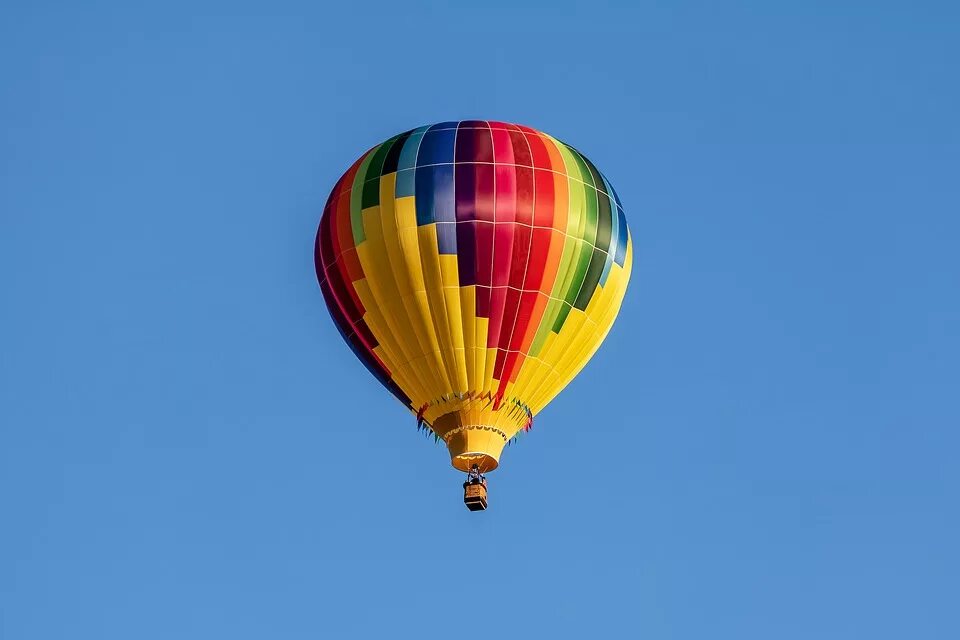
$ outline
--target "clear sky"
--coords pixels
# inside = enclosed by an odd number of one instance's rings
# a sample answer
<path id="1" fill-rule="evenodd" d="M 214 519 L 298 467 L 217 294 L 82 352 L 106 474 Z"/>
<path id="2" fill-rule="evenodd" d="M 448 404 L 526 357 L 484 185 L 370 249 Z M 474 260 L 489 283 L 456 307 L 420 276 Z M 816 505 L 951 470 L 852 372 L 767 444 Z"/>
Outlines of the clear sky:
<path id="1" fill-rule="evenodd" d="M 31 2 L 4 2 L 0 17 L 0 639 L 252 639 L 503 637 L 691 639 L 954 639 L 960 637 L 960 470 L 960 125 L 960 13 L 955 2 L 485 2 L 425 5 L 409 2 Z M 618 188 L 634 235 L 635 274 L 617 325 L 592 363 L 508 451 L 491 479 L 491 510 L 469 514 L 444 448 L 418 435 L 413 418 L 355 362 L 327 314 L 313 273 L 312 242 L 323 204 L 337 177 L 367 148 L 400 131 L 431 122 L 472 118 L 518 121 L 552 133 L 584 151 Z"/>

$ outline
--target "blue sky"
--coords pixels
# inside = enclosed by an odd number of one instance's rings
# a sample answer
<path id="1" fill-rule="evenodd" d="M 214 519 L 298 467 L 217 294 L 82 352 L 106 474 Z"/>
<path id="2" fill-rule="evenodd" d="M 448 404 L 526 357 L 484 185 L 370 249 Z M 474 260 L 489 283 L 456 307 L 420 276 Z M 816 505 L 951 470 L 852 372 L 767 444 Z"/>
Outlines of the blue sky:
<path id="1" fill-rule="evenodd" d="M 459 630 L 502 637 L 698 639 L 957 638 L 959 585 L 960 285 L 959 10 L 954 2 L 435 3 L 60 2 L 6 2 L 0 16 L 0 638 L 11 639 L 446 637 Z M 578 146 L 608 175 L 622 197 L 635 240 L 635 275 L 618 323 L 592 364 L 545 412 L 491 477 L 491 510 L 467 513 L 445 451 L 417 434 L 413 420 L 356 362 L 328 318 L 312 269 L 312 240 L 325 198 L 338 176 L 365 148 L 421 123 L 462 118 L 500 119 L 533 125 Z"/>

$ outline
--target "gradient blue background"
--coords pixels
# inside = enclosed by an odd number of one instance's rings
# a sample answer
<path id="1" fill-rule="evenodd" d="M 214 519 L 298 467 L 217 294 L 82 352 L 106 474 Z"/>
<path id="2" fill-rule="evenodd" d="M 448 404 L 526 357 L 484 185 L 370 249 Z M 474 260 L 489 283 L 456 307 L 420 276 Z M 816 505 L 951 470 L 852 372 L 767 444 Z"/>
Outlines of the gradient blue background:
<path id="1" fill-rule="evenodd" d="M 52 3 L 4 3 L 0 21 L 0 631 L 3 640 L 423 637 L 730 639 L 959 638 L 960 264 L 959 12 L 953 2 L 669 3 L 475 3 L 473 8 L 405 3 L 154 2 Z M 614 182 L 625 204 L 636 244 L 634 279 L 618 323 L 592 364 L 535 422 L 533 433 L 508 451 L 492 481 L 490 511 L 468 514 L 444 449 L 418 436 L 412 419 L 356 362 L 328 318 L 313 272 L 312 241 L 325 198 L 338 177 L 364 149 L 407 127 L 456 118 L 491 118 L 531 124 L 581 147 Z"/>

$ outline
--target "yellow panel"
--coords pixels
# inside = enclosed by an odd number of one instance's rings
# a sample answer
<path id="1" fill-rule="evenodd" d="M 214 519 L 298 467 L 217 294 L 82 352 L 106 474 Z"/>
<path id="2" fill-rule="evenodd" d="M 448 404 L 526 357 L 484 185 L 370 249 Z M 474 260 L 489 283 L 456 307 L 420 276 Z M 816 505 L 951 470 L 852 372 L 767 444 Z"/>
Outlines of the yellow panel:
<path id="1" fill-rule="evenodd" d="M 465 392 L 469 390 L 466 360 L 466 350 L 464 344 L 464 332 L 459 288 L 444 288 L 444 296 L 446 300 L 446 306 L 449 314 L 451 335 L 451 340 L 454 347 L 454 356 L 456 364 L 456 391 Z"/>
<path id="2" fill-rule="evenodd" d="M 585 314 L 581 311 L 574 308 L 570 312 L 553 345 L 551 351 L 544 354 L 543 360 L 552 366 L 562 376 L 564 372 L 560 367 L 565 359 L 565 355 L 569 353 L 570 348 L 574 343 L 585 320 Z"/>
<path id="3" fill-rule="evenodd" d="M 371 290 L 366 278 L 354 282 L 354 286 L 360 300 L 366 311 L 363 317 L 365 322 L 378 341 L 384 352 L 382 359 L 389 369 L 394 369 L 405 360 L 397 349 L 388 326 L 389 320 L 380 313 L 378 305 Z"/>
<path id="4" fill-rule="evenodd" d="M 417 227 L 421 261 L 426 289 L 426 296 L 430 310 L 430 316 L 437 340 L 443 367 L 443 388 L 437 390 L 442 394 L 455 391 L 457 365 L 455 360 L 449 314 L 446 305 L 446 299 L 444 295 L 437 235 L 435 224 Z"/>
<path id="5" fill-rule="evenodd" d="M 392 199 L 396 214 L 396 228 L 402 230 L 417 228 L 415 199 L 412 195 L 411 196 Z M 391 174 L 393 175 L 395 181 L 395 174 Z"/>
<path id="6" fill-rule="evenodd" d="M 419 338 L 423 343 L 423 357 L 416 359 L 412 366 L 425 380 L 429 381 L 428 390 L 430 399 L 447 391 L 448 382 L 445 378 L 445 370 L 427 296 L 420 253 L 417 228 L 413 226 L 398 230 L 402 263 L 397 269 L 404 271 L 411 284 L 412 293 L 402 296 L 409 316 Z"/>
<path id="7" fill-rule="evenodd" d="M 383 286 L 385 279 L 383 275 L 392 272 L 385 248 L 385 239 L 377 219 L 382 217 L 378 208 L 370 208 L 362 213 L 367 239 L 357 247 L 357 256 L 367 277 L 357 283 L 357 292 L 366 311 L 365 319 L 373 335 L 384 348 L 387 359 L 385 363 L 392 372 L 398 370 L 402 364 L 420 352 L 419 345 L 402 339 L 411 333 L 404 306 L 391 282 Z M 422 382 L 410 383 L 409 377 L 406 384 L 402 387 L 411 398 L 424 396 L 425 388 Z"/>
<path id="8" fill-rule="evenodd" d="M 358 247 L 358 254 L 378 304 L 389 322 L 387 335 L 374 334 L 379 341 L 388 345 L 391 340 L 402 354 L 399 370 L 405 371 L 400 377 L 409 382 L 402 384 L 400 378 L 395 381 L 415 403 L 425 402 L 430 388 L 436 386 L 437 373 L 432 370 L 425 372 L 425 376 L 413 376 L 404 367 L 406 363 L 428 352 L 429 344 L 422 330 L 418 330 L 416 318 L 411 315 L 411 304 L 400 297 L 400 291 L 411 289 L 406 269 L 396 269 L 397 262 L 403 262 L 395 226 L 392 198 L 384 198 L 379 209 L 379 215 L 364 217 L 365 233 L 368 239 Z M 381 185 L 382 190 L 392 186 L 393 176 L 388 176 Z M 416 380 L 416 384 L 410 384 L 409 380 Z"/>
<path id="9" fill-rule="evenodd" d="M 413 293 L 414 292 L 426 290 L 423 274 L 423 269 L 421 261 L 417 228 L 416 227 L 402 229 L 398 231 L 402 255 L 407 274 L 410 280 Z"/>
<path id="10" fill-rule="evenodd" d="M 529 401 L 528 390 L 531 386 L 531 380 L 539 380 L 539 373 L 543 366 L 542 361 L 537 358 L 528 355 L 521 366 L 517 376 L 517 379 L 513 386 L 512 396 Z"/>
<path id="11" fill-rule="evenodd" d="M 442 282 L 448 317 L 448 324 L 450 332 L 450 338 L 456 362 L 456 391 L 464 392 L 468 390 L 466 362 L 465 358 L 464 325 L 459 290 L 459 279 L 457 255 L 439 255 Z"/>
<path id="12" fill-rule="evenodd" d="M 467 390 L 478 390 L 480 377 L 476 373 L 476 362 L 477 358 L 476 349 L 476 342 L 477 328 L 475 286 L 473 285 L 459 289 L 461 308 L 465 362 L 467 379 Z"/>
<path id="13" fill-rule="evenodd" d="M 382 213 L 380 222 L 385 240 L 385 246 L 391 267 L 392 280 L 395 285 L 400 296 L 408 295 L 412 290 L 412 284 L 409 275 L 405 269 L 401 268 L 405 262 L 400 244 L 398 230 L 398 220 L 401 216 L 399 212 L 403 206 L 413 206 L 413 197 L 393 201 L 393 198 L 381 199 L 381 205 Z M 386 181 L 392 184 L 395 179 L 395 175 L 391 174 Z M 382 274 L 383 279 L 388 283 L 392 281 L 387 274 Z"/>
<path id="14" fill-rule="evenodd" d="M 493 375 L 497 353 L 498 349 L 494 348 L 485 349 L 486 354 L 485 359 L 484 380 L 483 389 L 495 392 L 496 390 L 496 385 L 494 381 Z"/>
<path id="15" fill-rule="evenodd" d="M 478 391 L 489 391 L 489 380 L 485 377 L 486 368 L 487 348 L 486 348 L 488 332 L 489 318 L 477 317 L 475 325 L 474 357 L 475 359 L 475 378 L 479 381 L 475 388 Z M 491 368 L 491 378 L 492 376 L 492 366 Z"/>
<path id="16" fill-rule="evenodd" d="M 459 288 L 459 277 L 457 255 L 444 254 L 439 256 L 443 286 L 450 287 Z"/>
<path id="17" fill-rule="evenodd" d="M 428 330 L 428 338 L 430 342 L 430 347 L 427 354 L 428 360 L 432 360 L 432 366 L 436 367 L 437 371 L 443 371 L 443 363 L 440 354 L 440 346 L 436 335 L 432 327 L 430 307 L 426 291 L 417 291 L 412 294 L 411 299 L 415 305 L 414 309 L 422 323 L 426 325 Z M 438 385 L 430 389 L 431 395 L 438 395 L 445 392 L 445 381 L 440 380 Z"/>
<path id="18" fill-rule="evenodd" d="M 538 389 L 543 385 L 545 380 L 551 369 L 548 363 L 542 358 L 543 354 L 550 350 L 557 337 L 551 330 L 547 335 L 540 353 L 536 358 L 527 358 L 532 362 L 538 363 L 538 366 L 531 365 L 524 370 L 522 369 L 517 381 L 515 394 L 529 404 L 531 399 L 535 394 Z"/>

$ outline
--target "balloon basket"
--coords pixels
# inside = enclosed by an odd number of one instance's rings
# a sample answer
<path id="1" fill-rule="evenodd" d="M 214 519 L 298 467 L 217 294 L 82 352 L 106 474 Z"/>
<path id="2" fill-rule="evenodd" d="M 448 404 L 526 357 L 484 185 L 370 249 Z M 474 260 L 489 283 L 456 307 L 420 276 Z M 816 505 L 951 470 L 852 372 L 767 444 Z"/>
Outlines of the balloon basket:
<path id="1" fill-rule="evenodd" d="M 470 511 L 486 510 L 487 506 L 487 489 L 485 484 L 467 484 L 464 488 L 464 503 Z"/>

